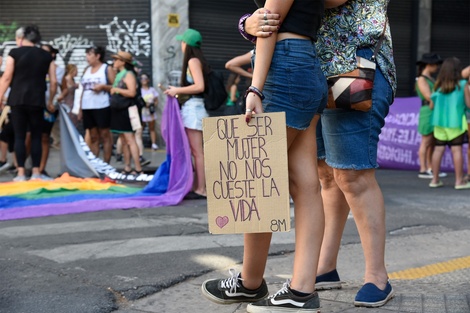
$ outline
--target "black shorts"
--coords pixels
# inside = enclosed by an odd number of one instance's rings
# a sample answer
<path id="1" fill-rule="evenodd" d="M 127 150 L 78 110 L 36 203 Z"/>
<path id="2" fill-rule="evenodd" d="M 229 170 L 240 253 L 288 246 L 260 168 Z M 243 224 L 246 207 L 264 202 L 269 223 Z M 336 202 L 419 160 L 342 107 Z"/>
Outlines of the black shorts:
<path id="1" fill-rule="evenodd" d="M 466 137 L 466 133 L 464 133 L 450 141 L 443 141 L 436 139 L 435 140 L 435 145 L 438 146 L 450 146 L 448 147 L 457 146 L 461 146 L 468 141 Z"/>
<path id="2" fill-rule="evenodd" d="M 110 128 L 111 114 L 110 107 L 99 109 L 90 109 L 82 110 L 82 114 L 83 124 L 85 129 L 99 128 L 103 129 Z"/>
<path id="3" fill-rule="evenodd" d="M 14 150 L 14 143 L 15 139 L 14 136 L 14 132 L 10 117 L 9 118 L 10 120 L 11 121 L 6 124 L 4 124 L 1 132 L 0 133 L 0 141 L 2 141 L 8 144 L 8 152 L 12 153 Z"/>
<path id="4" fill-rule="evenodd" d="M 50 117 L 48 118 L 52 118 L 53 121 L 52 122 L 48 120 L 45 119 L 46 117 L 43 119 L 42 132 L 44 134 L 50 135 L 55 122 L 57 121 L 57 119 L 59 112 L 58 110 L 52 113 L 46 110 L 45 109 L 44 115 L 49 114 Z"/>

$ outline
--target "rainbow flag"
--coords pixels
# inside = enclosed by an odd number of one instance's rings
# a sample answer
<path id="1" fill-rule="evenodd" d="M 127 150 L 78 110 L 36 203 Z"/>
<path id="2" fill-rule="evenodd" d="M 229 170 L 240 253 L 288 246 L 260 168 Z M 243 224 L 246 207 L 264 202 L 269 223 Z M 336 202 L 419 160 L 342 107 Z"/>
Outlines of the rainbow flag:
<path id="1" fill-rule="evenodd" d="M 181 119 L 178 102 L 174 97 L 168 97 L 166 105 L 162 115 L 162 135 L 166 143 L 167 151 L 166 159 L 159 167 L 152 180 L 143 188 L 130 187 L 125 185 L 102 181 L 96 178 L 76 178 L 65 173 L 60 177 L 52 181 L 33 181 L 0 183 L 0 220 L 5 220 L 87 212 L 117 209 L 146 208 L 174 205 L 178 205 L 192 188 L 193 172 L 189 145 Z"/>

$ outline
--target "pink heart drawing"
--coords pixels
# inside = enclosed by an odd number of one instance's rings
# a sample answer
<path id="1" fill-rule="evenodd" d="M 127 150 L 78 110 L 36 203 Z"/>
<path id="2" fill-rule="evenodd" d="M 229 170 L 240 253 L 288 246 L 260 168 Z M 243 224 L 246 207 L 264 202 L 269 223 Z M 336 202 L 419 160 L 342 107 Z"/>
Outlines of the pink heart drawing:
<path id="1" fill-rule="evenodd" d="M 228 216 L 218 216 L 216 219 L 216 224 L 221 228 L 225 227 L 224 226 L 228 224 L 229 220 Z"/>

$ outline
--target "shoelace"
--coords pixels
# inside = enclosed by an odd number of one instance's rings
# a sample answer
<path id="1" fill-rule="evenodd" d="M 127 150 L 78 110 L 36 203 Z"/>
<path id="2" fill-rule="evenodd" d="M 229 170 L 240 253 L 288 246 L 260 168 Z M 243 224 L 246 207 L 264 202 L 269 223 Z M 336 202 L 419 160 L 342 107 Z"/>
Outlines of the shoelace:
<path id="1" fill-rule="evenodd" d="M 229 289 L 230 293 L 236 293 L 237 289 L 238 286 L 239 288 L 238 280 L 240 280 L 242 279 L 238 277 L 239 274 L 232 269 L 229 269 L 229 274 L 232 276 L 226 279 L 222 280 L 221 279 L 220 285 L 221 283 L 221 287 L 225 289 Z"/>
<path id="2" fill-rule="evenodd" d="M 288 293 L 290 285 L 290 280 L 288 279 L 283 285 L 283 287 L 278 291 L 276 293 L 269 297 L 269 299 L 272 299 L 278 296 L 278 295 L 282 295 Z"/>

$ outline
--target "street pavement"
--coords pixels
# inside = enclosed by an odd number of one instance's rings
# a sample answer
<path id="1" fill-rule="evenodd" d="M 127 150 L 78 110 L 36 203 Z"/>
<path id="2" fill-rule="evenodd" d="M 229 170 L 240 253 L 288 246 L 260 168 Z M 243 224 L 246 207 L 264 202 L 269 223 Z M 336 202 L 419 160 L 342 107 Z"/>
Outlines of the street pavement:
<path id="1" fill-rule="evenodd" d="M 205 279 L 227 277 L 229 268 L 241 269 L 243 235 L 212 235 L 207 232 L 206 200 L 189 200 L 177 206 L 146 209 L 117 210 L 0 222 L 0 313 L 89 313 L 100 312 L 140 313 L 157 312 L 161 313 L 188 312 L 194 313 L 219 312 L 246 312 L 246 304 L 219 305 L 206 300 L 200 293 L 200 285 Z M 387 210 L 387 231 L 386 264 L 396 296 L 384 307 L 375 309 L 355 308 L 353 304 L 354 296 L 362 284 L 364 261 L 359 239 L 352 216 L 348 219 L 339 256 L 338 271 L 343 282 L 343 289 L 320 292 L 322 312 L 373 312 L 470 313 L 470 205 L 470 191 L 453 189 L 453 173 L 443 180 L 446 186 L 436 189 L 428 188 L 428 180 L 417 178 L 417 172 L 378 169 L 377 176 L 384 193 Z M 274 234 L 265 276 L 270 292 L 276 292 L 292 272 L 294 231 Z M 147 169 L 151 170 L 164 160 L 166 152 L 146 150 L 144 156 L 152 160 Z M 54 176 L 58 176 L 60 160 L 58 150 L 52 150 L 47 172 Z M 2 173 L 0 181 L 11 180 L 13 173 Z M 112 165 L 121 166 L 113 160 Z"/>

